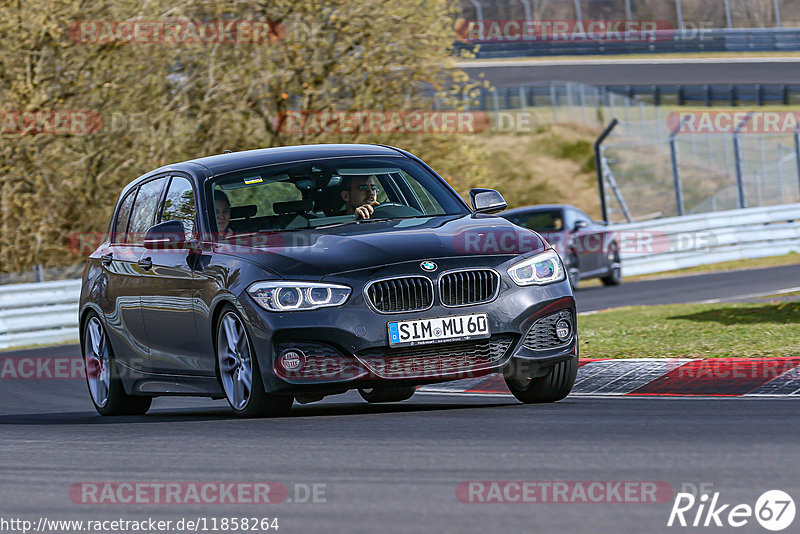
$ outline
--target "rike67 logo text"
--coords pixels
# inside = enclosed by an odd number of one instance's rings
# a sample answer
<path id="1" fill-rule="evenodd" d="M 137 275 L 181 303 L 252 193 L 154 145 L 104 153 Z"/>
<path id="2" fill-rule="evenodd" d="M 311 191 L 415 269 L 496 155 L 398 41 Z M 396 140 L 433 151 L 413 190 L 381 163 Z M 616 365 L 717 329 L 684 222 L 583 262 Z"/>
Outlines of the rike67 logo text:
<path id="1" fill-rule="evenodd" d="M 780 490 L 770 490 L 762 494 L 755 502 L 754 506 L 747 503 L 732 504 L 721 502 L 719 491 L 712 494 L 705 493 L 697 497 L 691 493 L 677 493 L 668 521 L 666 526 L 695 527 L 729 527 L 738 528 L 753 523 L 754 519 L 762 527 L 770 531 L 783 531 L 793 523 L 796 511 L 794 501 L 790 495 Z"/>

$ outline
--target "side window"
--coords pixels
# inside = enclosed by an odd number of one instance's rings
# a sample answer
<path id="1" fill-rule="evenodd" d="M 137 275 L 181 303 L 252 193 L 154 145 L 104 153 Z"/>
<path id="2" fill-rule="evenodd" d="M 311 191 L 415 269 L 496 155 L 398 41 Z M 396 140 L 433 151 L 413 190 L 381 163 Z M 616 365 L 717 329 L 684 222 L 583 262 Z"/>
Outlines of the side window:
<path id="1" fill-rule="evenodd" d="M 564 217 L 564 229 L 568 231 L 573 231 L 575 227 L 576 219 L 574 210 L 570 209 L 564 209 L 563 213 Z"/>
<path id="2" fill-rule="evenodd" d="M 192 239 L 195 232 L 195 217 L 196 209 L 195 196 L 190 182 L 186 178 L 177 176 L 172 178 L 171 182 L 164 201 L 159 220 L 159 222 L 178 220 L 182 222 L 188 239 Z"/>
<path id="3" fill-rule="evenodd" d="M 294 183 L 286 181 L 276 181 L 245 187 L 241 187 L 222 191 L 228 199 L 231 207 L 255 206 L 257 210 L 254 216 L 260 217 L 276 215 L 272 206 L 278 202 L 298 201 L 303 199 L 301 192 Z"/>
<path id="4" fill-rule="evenodd" d="M 127 243 L 127 228 L 133 202 L 136 195 L 136 189 L 131 190 L 121 202 L 116 217 L 112 234 L 112 243 Z"/>
<path id="5" fill-rule="evenodd" d="M 584 212 L 580 210 L 577 210 L 580 220 L 585 220 L 592 225 L 593 221 L 593 220 L 589 215 Z"/>
<path id="6" fill-rule="evenodd" d="M 134 204 L 133 210 L 128 227 L 129 241 L 135 244 L 141 244 L 144 238 L 144 234 L 154 223 L 157 208 L 159 204 L 160 197 L 167 178 L 160 178 L 145 183 L 139 187 L 139 191 Z"/>
<path id="7" fill-rule="evenodd" d="M 444 214 L 445 212 L 440 203 L 431 195 L 427 189 L 418 182 L 415 178 L 402 171 L 401 175 L 419 201 L 425 215 L 429 215 Z"/>

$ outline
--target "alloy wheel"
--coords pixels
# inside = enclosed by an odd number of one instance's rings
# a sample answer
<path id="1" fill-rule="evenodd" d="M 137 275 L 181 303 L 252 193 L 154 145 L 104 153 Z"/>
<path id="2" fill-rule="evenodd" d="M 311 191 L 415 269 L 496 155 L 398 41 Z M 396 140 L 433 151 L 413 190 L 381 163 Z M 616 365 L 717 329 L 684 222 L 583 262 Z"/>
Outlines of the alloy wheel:
<path id="1" fill-rule="evenodd" d="M 87 322 L 85 340 L 85 361 L 87 380 L 92 399 L 98 407 L 104 407 L 108 402 L 111 379 L 110 366 L 110 355 L 108 342 L 102 325 L 97 317 L 93 317 Z"/>
<path id="2" fill-rule="evenodd" d="M 252 379 L 253 373 L 252 358 L 247 333 L 239 317 L 234 313 L 229 311 L 221 318 L 219 328 L 217 343 L 217 350 L 220 376 L 225 393 L 232 407 L 237 410 L 243 410 L 249 402 L 252 390 Z"/>

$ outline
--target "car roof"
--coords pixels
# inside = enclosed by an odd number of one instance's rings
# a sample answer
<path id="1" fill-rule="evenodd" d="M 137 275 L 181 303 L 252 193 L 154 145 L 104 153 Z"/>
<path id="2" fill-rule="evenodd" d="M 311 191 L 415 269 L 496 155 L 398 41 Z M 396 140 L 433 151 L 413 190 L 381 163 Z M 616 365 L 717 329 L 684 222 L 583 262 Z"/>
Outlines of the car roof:
<path id="1" fill-rule="evenodd" d="M 209 177 L 235 171 L 275 164 L 287 163 L 326 158 L 356 156 L 382 156 L 407 157 L 403 151 L 389 146 L 370 144 L 315 144 L 274 147 L 211 155 L 166 165 L 148 172 L 129 182 L 123 189 L 120 198 L 136 185 L 150 177 L 170 171 L 185 171 L 200 182 Z"/>
<path id="2" fill-rule="evenodd" d="M 204 166 L 213 176 L 237 170 L 274 164 L 287 163 L 298 161 L 336 157 L 357 156 L 397 156 L 404 157 L 400 151 L 393 148 L 379 145 L 361 144 L 317 144 L 309 145 L 283 146 L 220 154 L 194 159 L 169 166 L 176 169 L 180 166 L 194 164 Z"/>

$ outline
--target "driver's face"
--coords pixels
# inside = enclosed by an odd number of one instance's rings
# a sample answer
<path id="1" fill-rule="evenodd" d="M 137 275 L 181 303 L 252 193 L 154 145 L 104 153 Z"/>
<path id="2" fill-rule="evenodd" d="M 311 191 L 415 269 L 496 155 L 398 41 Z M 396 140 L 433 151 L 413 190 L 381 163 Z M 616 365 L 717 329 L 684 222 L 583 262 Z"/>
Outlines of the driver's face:
<path id="1" fill-rule="evenodd" d="M 228 228 L 230 220 L 230 204 L 224 201 L 216 201 L 215 204 L 215 212 L 217 224 L 219 232 L 225 232 Z"/>
<path id="2" fill-rule="evenodd" d="M 350 188 L 348 192 L 347 204 L 353 209 L 358 207 L 376 201 L 376 186 L 374 178 L 370 176 L 362 179 L 354 179 L 350 185 Z"/>

